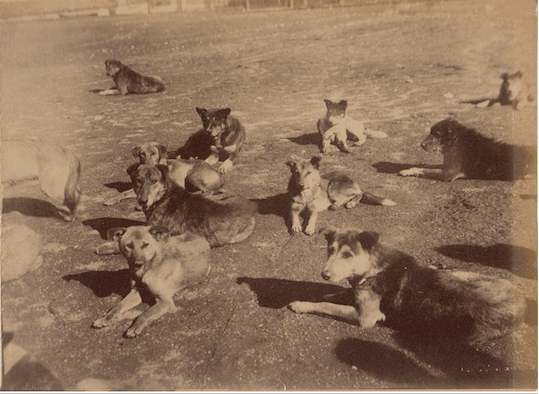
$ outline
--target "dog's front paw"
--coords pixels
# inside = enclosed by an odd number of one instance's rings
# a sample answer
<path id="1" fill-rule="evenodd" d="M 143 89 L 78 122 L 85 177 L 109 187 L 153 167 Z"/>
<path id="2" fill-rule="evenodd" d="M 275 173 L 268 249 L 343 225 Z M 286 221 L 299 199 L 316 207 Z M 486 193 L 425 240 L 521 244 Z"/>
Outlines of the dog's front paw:
<path id="1" fill-rule="evenodd" d="M 140 323 L 137 319 L 130 328 L 125 332 L 125 336 L 128 338 L 134 338 L 140 335 L 145 327 L 146 327 L 146 323 Z"/>
<path id="2" fill-rule="evenodd" d="M 102 317 L 93 322 L 92 327 L 93 328 L 103 328 L 108 326 L 109 325 L 109 321 L 104 317 Z"/>
<path id="3" fill-rule="evenodd" d="M 420 168 L 414 168 L 416 167 L 404 170 L 401 170 L 399 173 L 400 176 L 418 176 L 422 174 L 422 172 Z"/>
<path id="4" fill-rule="evenodd" d="M 299 224 L 293 224 L 291 228 L 294 233 L 298 233 L 302 232 L 302 228 L 301 224 L 297 223 Z"/>
<path id="5" fill-rule="evenodd" d="M 310 307 L 310 303 L 309 302 L 295 301 L 291 302 L 288 306 L 288 308 L 294 312 L 299 314 L 304 313 L 309 313 L 311 309 Z"/>
<path id="6" fill-rule="evenodd" d="M 313 235 L 315 232 L 315 226 L 313 225 L 308 225 L 305 229 L 305 234 L 308 235 Z"/>
<path id="7" fill-rule="evenodd" d="M 120 252 L 119 245 L 117 241 L 110 241 L 112 242 L 107 242 L 99 246 L 96 250 L 96 254 L 99 255 L 106 255 L 119 254 Z"/>
<path id="8" fill-rule="evenodd" d="M 228 159 L 224 161 L 218 169 L 219 172 L 221 173 L 225 173 L 229 171 L 233 166 L 233 165 L 232 161 L 228 160 Z"/>
<path id="9" fill-rule="evenodd" d="M 354 208 L 357 204 L 358 203 L 357 200 L 352 200 L 345 204 L 345 206 L 347 209 Z"/>

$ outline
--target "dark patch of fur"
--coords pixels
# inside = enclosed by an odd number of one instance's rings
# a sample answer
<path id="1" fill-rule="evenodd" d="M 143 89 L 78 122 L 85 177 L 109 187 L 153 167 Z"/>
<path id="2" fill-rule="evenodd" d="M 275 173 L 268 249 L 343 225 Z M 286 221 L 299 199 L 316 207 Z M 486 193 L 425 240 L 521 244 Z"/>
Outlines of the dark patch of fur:
<path id="1" fill-rule="evenodd" d="M 109 65 L 119 68 L 113 75 L 107 74 L 112 77 L 117 87 L 121 94 L 143 94 L 160 92 L 165 90 L 165 86 L 160 78 L 149 76 L 144 76 L 134 71 L 127 66 L 116 60 L 106 60 L 107 72 Z"/>

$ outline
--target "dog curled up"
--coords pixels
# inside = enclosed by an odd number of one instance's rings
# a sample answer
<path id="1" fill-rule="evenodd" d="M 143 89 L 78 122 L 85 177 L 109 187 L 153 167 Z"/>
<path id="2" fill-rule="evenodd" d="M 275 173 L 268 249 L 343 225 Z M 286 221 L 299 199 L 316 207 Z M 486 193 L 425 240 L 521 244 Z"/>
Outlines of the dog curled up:
<path id="1" fill-rule="evenodd" d="M 441 169 L 413 168 L 400 171 L 400 176 L 423 176 L 429 178 L 437 178 L 449 182 L 459 178 L 491 180 L 510 180 L 522 178 L 529 174 L 536 172 L 537 154 L 537 148 L 514 146 L 483 136 L 475 130 L 458 123 L 455 119 L 448 118 L 435 124 L 431 129 L 430 133 L 421 144 L 422 148 L 429 152 L 440 152 L 443 156 L 443 164 Z"/>
<path id="2" fill-rule="evenodd" d="M 325 231 L 328 247 L 328 259 L 322 271 L 322 278 L 335 283 L 347 279 L 352 289 L 324 297 L 320 302 L 293 302 L 288 306 L 297 313 L 316 313 L 342 319 L 365 328 L 373 328 L 377 322 L 388 319 L 400 330 L 427 338 L 440 339 L 445 338 L 470 344 L 505 335 L 521 322 L 526 310 L 526 300 L 514 285 L 507 280 L 469 272 L 453 272 L 437 270 L 422 266 L 411 256 L 379 243 L 379 233 L 347 229 L 342 230 L 330 228 Z M 350 300 L 350 305 L 336 304 L 337 300 Z"/>
<path id="3" fill-rule="evenodd" d="M 81 195 L 81 191 L 78 184 L 80 178 L 81 168 L 78 158 L 69 150 L 63 147 L 43 141 L 25 140 L 3 140 L 2 145 L 1 163 L 2 167 L 2 183 L 13 184 L 27 180 L 38 179 L 42 191 L 48 196 L 63 203 L 69 209 L 69 213 L 57 212 L 67 221 L 72 221 L 76 217 Z"/>
<path id="4" fill-rule="evenodd" d="M 237 161 L 240 152 L 244 144 L 246 135 L 245 129 L 238 120 L 230 115 L 231 108 L 217 109 L 213 109 L 195 108 L 202 121 L 203 128 L 190 136 L 183 147 L 178 150 L 178 158 L 196 158 L 204 160 L 212 165 L 220 161 L 223 163 L 217 168 L 219 172 L 224 173 L 230 170 Z"/>
<path id="5" fill-rule="evenodd" d="M 106 60 L 105 63 L 107 75 L 112 77 L 116 85 L 115 87 L 99 92 L 100 95 L 110 95 L 145 94 L 161 92 L 165 90 L 165 86 L 163 81 L 160 77 L 154 76 L 144 76 L 134 71 L 127 66 L 116 60 Z"/>
<path id="6" fill-rule="evenodd" d="M 389 136 L 384 132 L 366 129 L 363 122 L 355 120 L 345 113 L 348 104 L 346 100 L 342 100 L 338 103 L 325 99 L 327 112 L 318 120 L 317 125 L 318 131 L 322 138 L 321 153 L 328 153 L 331 143 L 335 144 L 342 152 L 350 153 L 351 151 L 347 143 L 349 134 L 355 141 L 353 146 L 359 146 L 365 143 L 367 135 L 371 138 L 386 138 Z"/>
<path id="7" fill-rule="evenodd" d="M 307 235 L 314 235 L 318 213 L 328 209 L 335 210 L 343 206 L 347 208 L 353 208 L 360 202 L 376 205 L 397 205 L 391 200 L 379 197 L 367 192 L 363 192 L 359 186 L 354 181 L 344 174 L 336 172 L 328 174 L 323 180 L 319 172 L 321 157 L 314 157 L 310 160 L 290 161 L 286 162 L 292 173 L 289 181 L 288 190 L 290 201 L 290 212 L 293 232 L 302 232 L 300 216 L 303 212 L 307 212 L 307 223 L 305 229 Z"/>
<path id="8" fill-rule="evenodd" d="M 152 322 L 175 308 L 173 297 L 178 291 L 201 282 L 206 278 L 210 270 L 210 244 L 202 237 L 188 233 L 181 236 L 171 237 L 168 228 L 161 226 L 134 226 L 127 228 L 119 228 L 108 230 L 112 233 L 111 238 L 116 241 L 122 254 L 128 262 L 131 279 L 131 292 L 111 309 L 107 313 L 104 317 L 97 319 L 93 324 L 93 328 L 102 328 L 108 326 L 113 322 L 122 318 L 124 313 L 138 305 L 142 302 L 141 293 L 148 292 L 155 300 L 155 304 L 140 315 L 126 332 L 125 337 L 137 337 Z"/>

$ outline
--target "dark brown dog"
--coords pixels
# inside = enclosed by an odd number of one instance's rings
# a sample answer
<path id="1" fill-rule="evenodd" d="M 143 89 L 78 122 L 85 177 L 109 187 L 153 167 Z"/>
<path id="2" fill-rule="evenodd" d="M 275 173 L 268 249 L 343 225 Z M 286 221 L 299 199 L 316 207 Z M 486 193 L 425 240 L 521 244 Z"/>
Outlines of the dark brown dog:
<path id="1" fill-rule="evenodd" d="M 441 169 L 412 168 L 400 171 L 400 176 L 421 176 L 441 179 L 445 181 L 452 181 L 459 178 L 495 180 L 509 180 L 521 178 L 530 173 L 536 172 L 537 150 L 530 147 L 522 147 L 514 146 L 493 140 L 482 135 L 473 129 L 467 128 L 453 119 L 449 118 L 434 125 L 429 135 L 421 144 L 422 148 L 429 152 L 439 152 L 443 154 L 444 162 Z"/>
<path id="2" fill-rule="evenodd" d="M 514 285 L 507 280 L 469 272 L 452 272 L 424 267 L 409 255 L 379 243 L 379 233 L 350 230 L 327 229 L 325 233 L 328 244 L 328 259 L 322 272 L 322 278 L 336 283 L 346 279 L 353 288 L 326 297 L 320 302 L 292 302 L 289 307 L 297 313 L 317 313 L 342 319 L 365 328 L 372 328 L 379 321 L 390 320 L 400 329 L 425 338 L 445 338 L 466 343 L 475 343 L 510 333 L 514 326 L 521 322 L 526 310 L 526 300 Z M 348 300 L 350 304 L 338 305 L 337 300 Z"/>
<path id="3" fill-rule="evenodd" d="M 160 77 L 154 76 L 143 76 L 134 71 L 127 66 L 116 60 L 106 60 L 105 62 L 107 75 L 112 77 L 116 85 L 116 87 L 99 92 L 100 95 L 111 95 L 144 94 L 160 92 L 165 90 L 165 86 L 163 81 Z"/>
<path id="4" fill-rule="evenodd" d="M 205 160 L 212 165 L 219 161 L 223 161 L 217 171 L 224 173 L 231 169 L 233 165 L 236 161 L 245 141 L 246 134 L 245 129 L 238 120 L 230 115 L 230 108 L 209 110 L 201 108 L 195 108 L 203 123 L 203 129 L 190 136 L 184 147 L 180 148 L 178 153 L 181 158 L 189 158 L 194 157 Z"/>

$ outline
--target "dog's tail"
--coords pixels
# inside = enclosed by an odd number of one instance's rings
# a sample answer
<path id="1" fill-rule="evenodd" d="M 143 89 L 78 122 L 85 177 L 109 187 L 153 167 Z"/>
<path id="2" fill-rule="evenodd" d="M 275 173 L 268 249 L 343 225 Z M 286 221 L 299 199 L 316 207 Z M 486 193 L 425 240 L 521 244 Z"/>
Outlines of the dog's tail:
<path id="1" fill-rule="evenodd" d="M 395 202 L 389 199 L 376 196 L 368 192 L 363 192 L 362 198 L 361 198 L 360 202 L 363 203 L 374 205 L 392 206 L 397 204 Z"/>
<path id="2" fill-rule="evenodd" d="M 375 139 L 379 139 L 388 138 L 388 134 L 382 131 L 376 130 L 366 129 L 364 134 L 371 138 Z"/>

